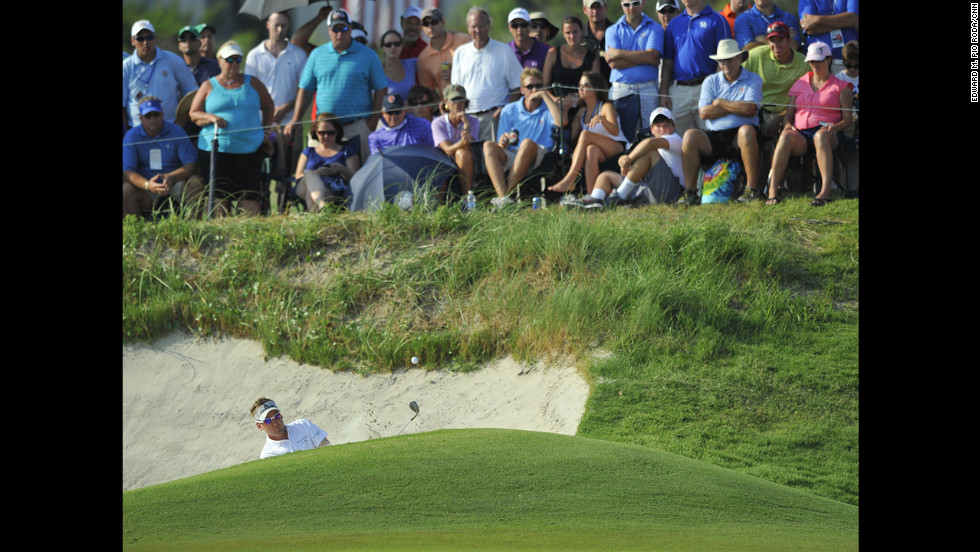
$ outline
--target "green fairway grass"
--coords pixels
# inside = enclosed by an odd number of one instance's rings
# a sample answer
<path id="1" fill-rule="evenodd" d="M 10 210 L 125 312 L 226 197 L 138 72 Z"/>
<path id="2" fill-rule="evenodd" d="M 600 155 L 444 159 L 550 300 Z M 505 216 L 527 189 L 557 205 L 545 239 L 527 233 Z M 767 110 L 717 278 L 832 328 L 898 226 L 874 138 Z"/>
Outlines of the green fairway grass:
<path id="1" fill-rule="evenodd" d="M 443 430 L 325 448 L 261 460 L 123 494 L 123 546 L 131 550 L 468 550 L 835 550 L 857 550 L 858 508 L 694 460 L 644 447 L 545 433 L 502 430 Z"/>

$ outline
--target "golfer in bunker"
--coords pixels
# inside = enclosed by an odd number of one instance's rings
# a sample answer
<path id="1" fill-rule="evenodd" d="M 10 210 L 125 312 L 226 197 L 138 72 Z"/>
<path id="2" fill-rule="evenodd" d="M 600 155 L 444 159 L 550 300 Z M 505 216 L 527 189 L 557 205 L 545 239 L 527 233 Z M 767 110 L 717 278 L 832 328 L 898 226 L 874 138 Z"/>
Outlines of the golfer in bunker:
<path id="1" fill-rule="evenodd" d="M 306 419 L 298 419 L 286 425 L 281 412 L 275 402 L 267 398 L 260 398 L 252 405 L 251 412 L 257 427 L 266 433 L 266 441 L 259 458 L 266 458 L 287 453 L 318 448 L 330 445 L 325 431 Z"/>

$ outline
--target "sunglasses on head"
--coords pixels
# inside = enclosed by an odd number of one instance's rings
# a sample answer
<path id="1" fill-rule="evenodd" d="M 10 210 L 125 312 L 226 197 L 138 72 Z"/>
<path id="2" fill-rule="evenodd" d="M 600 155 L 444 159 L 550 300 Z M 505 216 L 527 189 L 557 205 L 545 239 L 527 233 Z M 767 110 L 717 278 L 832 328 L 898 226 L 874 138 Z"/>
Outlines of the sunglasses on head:
<path id="1" fill-rule="evenodd" d="M 134 39 L 138 42 L 144 42 L 153 40 L 156 36 L 152 34 L 147 34 L 149 35 L 138 36 Z"/>
<path id="2" fill-rule="evenodd" d="M 382 45 L 387 48 L 388 47 L 398 47 L 402 45 L 402 41 L 395 41 L 391 42 L 384 42 Z"/>
<path id="3" fill-rule="evenodd" d="M 528 28 L 529 24 L 526 22 L 512 22 L 511 24 L 510 22 L 510 27 L 514 29 L 523 28 Z"/>
<path id="4" fill-rule="evenodd" d="M 625 8 L 632 7 L 637 7 L 641 5 L 643 1 L 639 0 L 635 0 L 631 2 L 622 2 L 622 6 Z"/>
<path id="5" fill-rule="evenodd" d="M 241 63 L 243 59 L 243 57 L 238 55 L 237 55 L 233 55 L 235 56 L 229 56 L 223 59 L 228 63 L 234 64 Z"/>
<path id="6" fill-rule="evenodd" d="M 271 424 L 274 420 L 278 420 L 282 419 L 282 415 L 281 413 L 277 413 L 277 414 L 269 418 L 264 419 L 262 423 L 267 424 L 265 425 Z"/>
<path id="7" fill-rule="evenodd" d="M 422 26 L 424 27 L 428 27 L 432 26 L 437 25 L 441 22 L 441 20 L 435 19 L 426 19 L 422 21 Z"/>

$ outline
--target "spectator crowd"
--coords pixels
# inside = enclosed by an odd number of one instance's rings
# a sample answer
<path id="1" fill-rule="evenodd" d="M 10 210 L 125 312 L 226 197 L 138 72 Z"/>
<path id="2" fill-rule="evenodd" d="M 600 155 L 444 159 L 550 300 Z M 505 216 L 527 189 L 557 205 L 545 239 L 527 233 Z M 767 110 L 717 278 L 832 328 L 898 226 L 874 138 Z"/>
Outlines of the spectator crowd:
<path id="1" fill-rule="evenodd" d="M 731 200 L 778 205 L 794 167 L 814 179 L 814 207 L 833 201 L 835 188 L 844 195 L 843 174 L 858 145 L 858 0 L 798 0 L 797 16 L 781 9 L 774 0 L 732 0 L 719 13 L 704 0 L 625 0 L 612 7 L 600 0 L 563 0 L 569 11 L 552 21 L 546 14 L 515 6 L 504 23 L 513 40 L 503 43 L 490 37 L 499 24 L 478 5 L 467 10 L 464 29 L 448 29 L 441 9 L 410 7 L 400 16 L 400 29 L 389 29 L 374 38 L 344 10 L 327 6 L 295 29 L 288 12 L 273 13 L 265 21 L 267 36 L 255 46 L 217 40 L 218 30 L 205 23 L 184 26 L 177 34 L 179 53 L 163 50 L 153 23 L 144 19 L 131 24 L 131 52 L 123 53 L 123 215 L 148 216 L 154 209 L 177 205 L 195 217 L 268 212 L 270 178 L 286 182 L 309 213 L 351 202 L 353 177 L 371 158 L 399 145 L 429 146 L 459 170 L 432 195 L 438 201 L 454 201 L 473 190 L 500 208 L 522 193 L 559 199 L 564 206 L 589 209 L 660 203 L 693 206 L 701 203 L 701 184 L 721 171 L 737 180 Z M 309 42 L 318 26 L 325 25 L 330 39 L 319 46 Z M 211 212 L 202 206 L 210 191 Z"/>

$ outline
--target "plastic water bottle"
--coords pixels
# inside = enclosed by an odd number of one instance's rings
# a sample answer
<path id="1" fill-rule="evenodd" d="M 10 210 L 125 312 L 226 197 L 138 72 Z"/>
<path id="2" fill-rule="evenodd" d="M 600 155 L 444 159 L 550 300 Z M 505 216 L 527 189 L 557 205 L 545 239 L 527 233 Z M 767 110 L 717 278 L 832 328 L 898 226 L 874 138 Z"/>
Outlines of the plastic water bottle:
<path id="1" fill-rule="evenodd" d="M 476 210 L 476 198 L 474 193 L 471 189 L 468 193 L 465 199 L 465 210 L 469 212 Z"/>
<path id="2" fill-rule="evenodd" d="M 411 191 L 403 190 L 396 195 L 395 200 L 395 204 L 402 209 L 407 211 L 407 210 L 411 209 L 413 201 L 413 195 Z"/>

